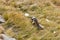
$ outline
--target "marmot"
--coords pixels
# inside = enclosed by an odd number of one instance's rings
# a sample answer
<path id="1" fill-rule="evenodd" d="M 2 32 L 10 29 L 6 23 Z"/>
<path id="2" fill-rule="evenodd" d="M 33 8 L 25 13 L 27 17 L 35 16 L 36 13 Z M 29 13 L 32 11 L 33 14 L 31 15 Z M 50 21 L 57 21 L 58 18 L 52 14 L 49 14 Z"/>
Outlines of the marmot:
<path id="1" fill-rule="evenodd" d="M 33 25 L 35 25 L 39 28 L 37 29 L 43 29 L 39 24 L 37 19 L 34 17 L 31 18 L 32 20 Z"/>

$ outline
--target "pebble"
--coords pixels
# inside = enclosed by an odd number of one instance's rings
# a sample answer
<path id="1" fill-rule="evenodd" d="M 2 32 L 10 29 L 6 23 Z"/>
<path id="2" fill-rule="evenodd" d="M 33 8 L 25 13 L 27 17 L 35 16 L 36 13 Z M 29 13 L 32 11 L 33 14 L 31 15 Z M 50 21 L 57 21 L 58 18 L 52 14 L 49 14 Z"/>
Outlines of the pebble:
<path id="1" fill-rule="evenodd" d="M 46 19 L 47 22 L 50 22 L 50 20 Z"/>
<path id="2" fill-rule="evenodd" d="M 4 18 L 0 15 L 0 23 L 4 23 L 5 22 Z"/>
<path id="3" fill-rule="evenodd" d="M 57 31 L 52 32 L 55 34 L 56 32 Z"/>
<path id="4" fill-rule="evenodd" d="M 29 14 L 27 13 L 25 13 L 25 16 L 29 16 Z"/>

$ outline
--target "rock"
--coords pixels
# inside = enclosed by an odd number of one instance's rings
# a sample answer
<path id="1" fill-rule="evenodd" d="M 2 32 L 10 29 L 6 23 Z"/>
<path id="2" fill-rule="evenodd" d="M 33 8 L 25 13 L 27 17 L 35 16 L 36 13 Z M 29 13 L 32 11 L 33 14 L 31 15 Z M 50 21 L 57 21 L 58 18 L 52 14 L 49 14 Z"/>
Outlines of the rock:
<path id="1" fill-rule="evenodd" d="M 46 19 L 47 22 L 52 22 L 50 20 Z"/>
<path id="2" fill-rule="evenodd" d="M 55 34 L 56 32 L 57 31 L 52 32 Z"/>
<path id="3" fill-rule="evenodd" d="M 29 14 L 27 13 L 25 13 L 25 16 L 29 16 Z"/>
<path id="4" fill-rule="evenodd" d="M 3 26 L 0 25 L 0 33 L 4 32 L 5 28 L 4 30 Z"/>
<path id="5" fill-rule="evenodd" d="M 0 39 L 0 40 L 4 40 L 2 39 Z"/>
<path id="6" fill-rule="evenodd" d="M 36 7 L 37 6 L 36 2 L 35 4 L 33 4 L 29 7 Z"/>
<path id="7" fill-rule="evenodd" d="M 17 40 L 14 38 L 10 38 L 12 37 L 5 35 L 7 34 L 1 34 L 1 35 L 3 38 L 3 40 Z"/>
<path id="8" fill-rule="evenodd" d="M 4 23 L 5 22 L 4 18 L 0 15 L 0 23 Z"/>

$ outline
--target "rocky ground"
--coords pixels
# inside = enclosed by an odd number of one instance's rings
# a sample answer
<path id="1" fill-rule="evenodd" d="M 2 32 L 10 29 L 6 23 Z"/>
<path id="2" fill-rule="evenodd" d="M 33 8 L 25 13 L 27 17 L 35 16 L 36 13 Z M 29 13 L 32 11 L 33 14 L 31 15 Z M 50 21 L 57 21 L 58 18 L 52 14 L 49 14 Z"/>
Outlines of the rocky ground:
<path id="1" fill-rule="evenodd" d="M 3 31 L 4 29 L 5 34 L 12 37 L 12 38 L 16 38 L 16 40 L 60 40 L 60 1 L 58 0 L 0 0 L 0 15 L 2 16 L 2 19 L 1 18 L 0 21 L 1 21 L 3 18 L 3 22 L 1 22 L 0 23 L 1 27 L 2 26 L 0 30 L 1 30 L 0 33 L 0 35 Z M 32 24 L 31 19 L 30 17 L 33 16 L 37 18 L 40 25 L 43 26 L 44 29 L 42 30 L 37 30 L 37 27 Z M 29 14 L 29 16 L 25 16 L 25 14 Z"/>

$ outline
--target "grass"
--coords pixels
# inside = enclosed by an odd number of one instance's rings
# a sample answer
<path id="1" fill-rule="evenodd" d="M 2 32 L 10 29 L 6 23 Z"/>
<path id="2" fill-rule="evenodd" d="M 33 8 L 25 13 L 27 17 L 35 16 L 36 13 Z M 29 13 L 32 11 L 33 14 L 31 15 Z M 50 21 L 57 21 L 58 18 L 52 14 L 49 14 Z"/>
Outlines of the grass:
<path id="1" fill-rule="evenodd" d="M 58 1 L 56 0 L 57 1 L 53 0 L 54 1 L 50 0 L 30 0 L 26 1 L 28 0 L 22 1 L 21 3 L 17 3 L 20 1 L 16 0 L 10 0 L 6 2 L 5 0 L 5 2 L 1 0 L 0 1 L 0 5 L 1 3 L 0 8 L 1 13 L 0 13 L 4 18 L 6 21 L 7 22 L 3 23 L 3 25 L 6 30 L 5 30 L 7 35 L 12 36 L 10 37 L 14 37 L 18 40 L 60 40 L 60 9 L 56 4 L 55 6 L 54 2 L 58 3 Z M 32 16 L 35 16 L 38 20 L 39 23 L 43 26 L 44 26 L 44 30 L 37 30 L 37 28 L 36 27 L 32 25 L 31 20 L 30 18 L 24 16 L 25 13 L 29 13 L 31 17 Z M 56 33 L 54 33 L 55 30 Z M 8 3 L 8 4 L 7 5 L 7 3 Z M 53 5 L 52 6 L 52 4 L 53 4 Z M 48 20 L 48 21 L 47 22 L 47 20 Z"/>

